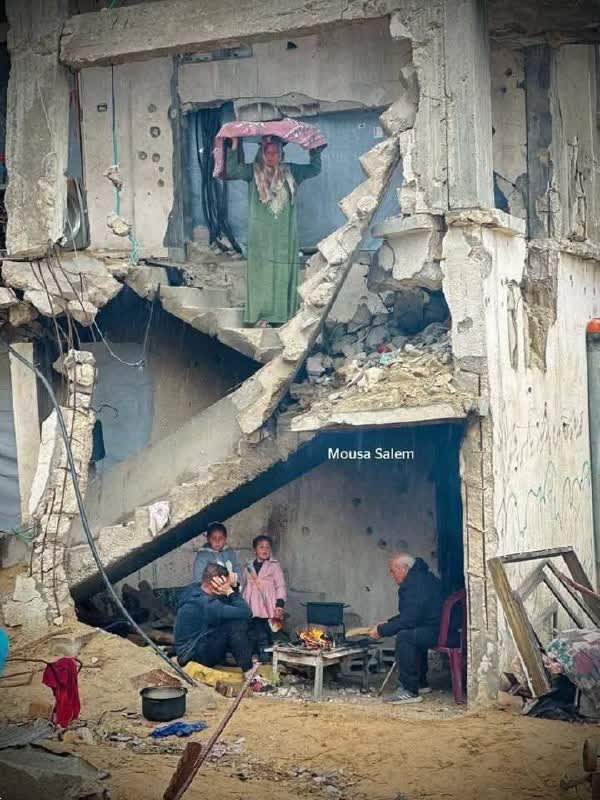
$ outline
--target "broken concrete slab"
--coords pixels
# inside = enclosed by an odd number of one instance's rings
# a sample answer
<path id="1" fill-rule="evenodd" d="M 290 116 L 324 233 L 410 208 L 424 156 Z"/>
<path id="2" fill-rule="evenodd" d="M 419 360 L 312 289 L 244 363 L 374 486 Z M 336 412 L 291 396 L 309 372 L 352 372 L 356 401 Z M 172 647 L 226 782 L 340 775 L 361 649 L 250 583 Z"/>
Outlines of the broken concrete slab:
<path id="1" fill-rule="evenodd" d="M 11 289 L 2 287 L 0 289 L 0 310 L 4 310 L 9 308 L 18 304 L 19 302 L 15 294 Z"/>
<path id="2" fill-rule="evenodd" d="M 8 313 L 8 320 L 10 325 L 14 327 L 19 327 L 27 325 L 34 321 L 39 316 L 39 312 L 28 302 L 19 302 L 18 304 L 9 308 Z"/>
<path id="3" fill-rule="evenodd" d="M 462 209 L 450 211 L 445 215 L 445 219 L 448 226 L 467 226 L 474 225 L 499 229 L 505 231 L 507 235 L 522 236 L 526 236 L 526 221 L 495 208 L 466 208 Z"/>
<path id="4" fill-rule="evenodd" d="M 389 218 L 375 227 L 374 235 L 385 239 L 386 245 L 378 251 L 376 268 L 373 280 L 389 289 L 395 290 L 405 287 L 420 287 L 432 290 L 441 289 L 443 277 L 440 262 L 442 255 L 443 219 L 440 215 L 417 214 L 409 216 Z"/>
<path id="5" fill-rule="evenodd" d="M 413 64 L 401 69 L 401 79 L 404 86 L 404 90 L 401 95 L 379 118 L 384 131 L 391 136 L 404 132 L 414 126 L 419 102 L 419 89 L 416 70 Z"/>
<path id="6" fill-rule="evenodd" d="M 61 314 L 67 310 L 80 321 L 89 320 L 90 324 L 97 310 L 105 305 L 118 294 L 123 285 L 115 279 L 102 260 L 86 254 L 68 254 L 62 253 L 60 259 L 52 257 L 36 263 L 5 260 L 2 264 L 2 278 L 6 285 L 25 292 L 25 299 L 44 315 Z"/>
<path id="7" fill-rule="evenodd" d="M 11 748 L 0 751 L 0 770 L 3 781 L 3 789 L 8 797 L 18 800 L 30 800 L 43 797 L 51 800 L 109 800 L 109 791 L 100 781 L 98 769 L 76 755 L 51 753 L 39 747 L 29 745 L 22 748 Z"/>
<path id="8" fill-rule="evenodd" d="M 371 410 L 341 411 L 334 410 L 329 412 L 315 410 L 299 416 L 292 422 L 292 430 L 299 432 L 315 432 L 328 429 L 354 427 L 365 428 L 393 425 L 409 425 L 427 422 L 441 422 L 467 418 L 466 410 L 458 410 L 450 404 L 434 403 L 430 405 L 406 408 L 402 407 L 388 410 L 375 409 Z"/>
<path id="9" fill-rule="evenodd" d="M 47 611 L 48 607 L 36 585 L 35 578 L 19 575 L 16 579 L 14 594 L 2 605 L 2 613 L 5 624 L 9 627 L 18 627 L 27 638 L 36 638 L 44 634 L 48 628 Z"/>

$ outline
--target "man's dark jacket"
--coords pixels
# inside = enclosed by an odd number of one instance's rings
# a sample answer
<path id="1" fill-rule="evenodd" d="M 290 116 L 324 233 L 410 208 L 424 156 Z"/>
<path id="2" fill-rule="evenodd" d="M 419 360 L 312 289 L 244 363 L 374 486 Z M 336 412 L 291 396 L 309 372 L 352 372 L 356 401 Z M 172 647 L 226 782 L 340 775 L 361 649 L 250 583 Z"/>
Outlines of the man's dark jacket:
<path id="1" fill-rule="evenodd" d="M 420 558 L 416 558 L 415 562 L 400 585 L 398 591 L 398 614 L 376 628 L 382 637 L 394 636 L 401 630 L 417 628 L 429 628 L 438 630 L 443 606 L 443 598 L 441 582 L 429 569 L 428 565 Z"/>
<path id="2" fill-rule="evenodd" d="M 209 595 L 203 591 L 200 585 L 192 585 L 182 595 L 178 609 L 174 630 L 175 648 L 179 663 L 183 665 L 189 661 L 196 645 L 203 640 L 212 637 L 226 623 L 232 621 L 249 620 L 251 616 L 250 608 L 244 599 L 236 592 L 227 598 Z"/>

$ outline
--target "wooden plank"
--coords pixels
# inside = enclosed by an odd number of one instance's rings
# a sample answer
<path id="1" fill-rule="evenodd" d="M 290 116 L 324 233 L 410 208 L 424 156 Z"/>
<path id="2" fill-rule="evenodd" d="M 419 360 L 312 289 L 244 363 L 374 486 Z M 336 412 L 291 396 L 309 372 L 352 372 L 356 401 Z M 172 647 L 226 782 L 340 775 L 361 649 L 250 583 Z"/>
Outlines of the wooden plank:
<path id="1" fill-rule="evenodd" d="M 521 599 L 511 588 L 501 558 L 491 558 L 487 563 L 494 585 L 512 635 L 523 663 L 533 695 L 540 696 L 548 692 L 551 688 L 548 676 L 543 663 L 541 650 Z"/>
<path id="2" fill-rule="evenodd" d="M 531 551 L 521 553 L 509 554 L 499 557 L 499 559 L 503 564 L 524 562 L 539 559 L 558 557 L 561 556 L 566 557 L 567 554 L 573 553 L 573 547 L 560 547 L 541 550 Z"/>
<path id="3" fill-rule="evenodd" d="M 581 594 L 568 583 L 563 575 L 560 571 L 554 564 L 550 563 L 548 567 L 552 573 L 557 579 L 568 594 L 577 605 L 586 615 L 596 627 L 600 627 L 600 620 L 588 606 L 584 602 Z"/>
<path id="4" fill-rule="evenodd" d="M 537 587 L 543 580 L 543 572 L 546 565 L 551 564 L 550 559 L 544 559 L 537 565 L 536 565 L 515 591 L 524 603 Z"/>
<path id="5" fill-rule="evenodd" d="M 555 585 L 553 584 L 548 575 L 544 575 L 544 582 L 546 586 L 569 617 L 576 625 L 580 629 L 586 627 L 581 617 L 574 612 L 568 604 Z"/>
<path id="6" fill-rule="evenodd" d="M 573 580 L 589 590 L 595 591 L 578 557 L 573 548 L 568 548 L 568 552 L 562 555 Z M 593 619 L 600 619 L 600 600 L 590 596 L 582 594 L 582 601 L 591 614 Z"/>

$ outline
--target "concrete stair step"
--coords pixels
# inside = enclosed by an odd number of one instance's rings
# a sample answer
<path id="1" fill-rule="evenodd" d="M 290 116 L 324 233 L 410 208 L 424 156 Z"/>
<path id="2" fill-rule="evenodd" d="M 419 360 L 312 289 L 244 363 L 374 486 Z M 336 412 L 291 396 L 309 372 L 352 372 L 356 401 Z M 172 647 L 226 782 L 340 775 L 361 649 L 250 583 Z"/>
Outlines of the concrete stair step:
<path id="1" fill-rule="evenodd" d="M 223 343 L 249 357 L 261 362 L 266 363 L 279 354 L 283 350 L 283 345 L 276 329 L 268 328 L 259 328 L 229 327 L 224 325 L 217 334 L 217 338 Z"/>
<path id="2" fill-rule="evenodd" d="M 280 339 L 275 329 L 247 328 L 243 327 L 243 307 L 226 305 L 228 291 L 224 288 L 210 287 L 199 288 L 185 287 L 161 287 L 160 297 L 162 305 L 167 311 L 198 330 L 210 336 L 215 337 L 224 344 L 248 357 L 264 364 L 282 351 L 282 347 Z"/>

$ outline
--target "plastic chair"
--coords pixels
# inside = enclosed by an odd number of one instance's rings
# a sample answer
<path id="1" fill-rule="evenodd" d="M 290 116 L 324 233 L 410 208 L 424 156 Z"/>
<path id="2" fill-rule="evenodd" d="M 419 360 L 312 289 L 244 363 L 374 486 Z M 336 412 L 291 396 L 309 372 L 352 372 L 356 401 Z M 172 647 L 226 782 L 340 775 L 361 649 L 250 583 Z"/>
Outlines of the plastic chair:
<path id="1" fill-rule="evenodd" d="M 443 606 L 438 644 L 435 650 L 448 655 L 451 673 L 453 694 L 456 704 L 462 704 L 466 702 L 466 696 L 463 685 L 463 655 L 465 651 L 465 634 L 467 618 L 466 607 L 466 590 L 462 589 L 450 595 L 446 600 Z M 459 631 L 460 637 L 459 646 L 449 647 L 448 642 L 452 612 L 455 605 L 461 604 L 461 622 Z"/>

